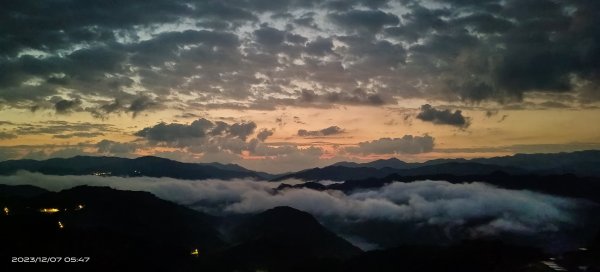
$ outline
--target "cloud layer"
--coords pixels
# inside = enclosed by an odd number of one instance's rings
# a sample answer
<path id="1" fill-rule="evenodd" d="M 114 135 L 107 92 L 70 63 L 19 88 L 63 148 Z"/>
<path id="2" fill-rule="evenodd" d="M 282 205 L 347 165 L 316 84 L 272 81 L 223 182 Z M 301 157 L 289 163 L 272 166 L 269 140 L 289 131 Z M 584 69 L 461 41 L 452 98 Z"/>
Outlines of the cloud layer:
<path id="1" fill-rule="evenodd" d="M 540 193 L 502 189 L 481 183 L 452 184 L 444 181 L 432 181 L 428 180 L 409 183 L 392 183 L 377 189 L 358 191 L 348 194 L 338 191 L 318 191 L 307 189 L 288 189 L 281 191 L 273 190 L 280 183 L 241 180 L 226 181 L 218 180 L 191 181 L 166 178 L 155 178 L 139 177 L 133 178 L 82 176 L 48 176 L 35 173 L 21 172 L 16 175 L 3 177 L 1 183 L 6 184 L 29 184 L 56 191 L 79 185 L 108 186 L 119 189 L 148 191 L 162 198 L 205 211 L 221 215 L 233 213 L 255 213 L 277 206 L 289 206 L 306 211 L 324 220 L 363 221 L 378 220 L 419 225 L 473 228 L 471 232 L 484 236 L 492 236 L 506 233 L 521 234 L 532 234 L 557 231 L 577 224 L 576 211 L 588 204 L 576 200 L 546 195 Z M 474 226 L 470 223 L 483 219 L 483 223 Z M 296 183 L 297 181 L 290 180 L 286 183 Z"/>

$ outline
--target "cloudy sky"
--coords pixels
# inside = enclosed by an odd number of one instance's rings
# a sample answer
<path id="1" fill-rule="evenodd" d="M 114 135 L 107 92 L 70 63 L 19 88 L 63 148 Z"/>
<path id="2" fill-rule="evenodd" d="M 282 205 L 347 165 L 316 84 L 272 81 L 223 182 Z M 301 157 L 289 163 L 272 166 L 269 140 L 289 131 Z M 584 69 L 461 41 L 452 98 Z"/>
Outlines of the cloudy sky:
<path id="1" fill-rule="evenodd" d="M 0 14 L 0 159 L 66 157 L 81 154 L 133 157 L 152 154 L 184 161 L 237 163 L 252 169 L 279 172 L 319 166 L 342 160 L 359 161 L 395 157 L 411 162 L 435 158 L 496 156 L 525 152 L 556 152 L 600 148 L 600 1 L 594 0 L 240 0 L 221 1 L 165 0 L 125 1 L 76 0 L 46 1 L 3 1 Z"/>

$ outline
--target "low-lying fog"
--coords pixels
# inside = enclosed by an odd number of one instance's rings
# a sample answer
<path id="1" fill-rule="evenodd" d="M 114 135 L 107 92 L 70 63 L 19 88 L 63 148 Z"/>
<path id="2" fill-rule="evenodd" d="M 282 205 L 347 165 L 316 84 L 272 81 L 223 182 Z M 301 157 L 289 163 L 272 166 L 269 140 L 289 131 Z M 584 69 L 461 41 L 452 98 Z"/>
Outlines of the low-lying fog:
<path id="1" fill-rule="evenodd" d="M 377 188 L 346 193 L 335 190 L 319 191 L 308 189 L 287 189 L 279 191 L 273 190 L 282 183 L 297 184 L 297 180 L 274 182 L 247 180 L 205 180 L 193 181 L 168 178 L 134 177 L 56 176 L 25 172 L 20 172 L 15 175 L 0 177 L 0 183 L 11 185 L 28 184 L 55 191 L 71 188 L 79 185 L 106 186 L 122 190 L 148 191 L 161 198 L 216 215 L 230 215 L 260 212 L 276 206 L 290 206 L 310 213 L 330 228 L 364 248 L 377 248 L 386 241 L 361 230 L 373 222 L 384 225 L 392 232 L 407 231 L 405 225 L 410 224 L 413 235 L 415 228 L 437 229 L 448 239 L 460 232 L 461 237 L 492 237 L 502 235 L 519 235 L 534 236 L 542 233 L 552 235 L 582 227 L 578 212 L 590 206 L 589 202 L 521 190 L 508 190 L 481 183 L 452 184 L 448 182 L 427 180 L 405 183 L 396 182 Z"/>

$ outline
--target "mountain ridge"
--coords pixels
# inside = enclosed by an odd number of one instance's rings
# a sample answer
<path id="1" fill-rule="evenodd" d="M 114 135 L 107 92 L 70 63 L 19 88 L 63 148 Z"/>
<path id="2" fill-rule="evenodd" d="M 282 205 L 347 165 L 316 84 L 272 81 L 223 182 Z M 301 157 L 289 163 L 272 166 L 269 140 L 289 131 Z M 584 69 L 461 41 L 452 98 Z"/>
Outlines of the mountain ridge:
<path id="1" fill-rule="evenodd" d="M 432 165 L 437 165 L 456 162 L 457 163 L 476 163 L 499 166 L 514 167 L 542 174 L 564 174 L 569 173 L 581 175 L 600 176 L 600 167 L 596 167 L 600 164 L 600 150 L 585 150 L 581 151 L 552 153 L 519 153 L 512 155 L 484 158 L 478 158 L 466 159 L 462 158 L 450 159 L 435 159 L 422 162 L 406 162 L 397 158 L 381 159 L 365 163 L 345 162 L 341 162 L 335 163 L 329 166 L 340 166 L 352 168 L 366 167 L 380 169 L 387 168 L 402 169 L 410 169 Z"/>
<path id="2" fill-rule="evenodd" d="M 167 177 L 185 179 L 207 179 L 211 178 L 224 179 L 244 178 L 267 179 L 274 177 L 271 174 L 249 170 L 238 165 L 231 164 L 209 163 L 187 163 L 159 157 L 151 156 L 146 156 L 135 158 L 105 157 L 107 156 L 76 156 L 69 158 L 53 158 L 45 160 L 33 160 L 29 159 L 21 160 L 11 160 L 0 162 L 0 175 L 8 175 L 13 174 L 20 170 L 53 175 L 88 175 L 133 177 L 137 176 L 160 177 Z"/>
<path id="3" fill-rule="evenodd" d="M 296 178 L 306 180 L 332 180 L 337 181 L 373 178 L 381 178 L 393 174 L 413 176 L 418 175 L 444 174 L 461 175 L 488 174 L 499 171 L 511 174 L 530 174 L 549 175 L 572 174 L 579 176 L 589 176 L 600 177 L 600 150 L 587 150 L 572 152 L 528 154 L 519 154 L 498 157 L 466 159 L 436 159 L 423 162 L 405 162 L 397 158 L 381 159 L 365 163 L 345 162 L 339 162 L 325 167 L 311 168 L 289 173 L 279 174 L 273 174 L 247 169 L 236 164 L 225 164 L 216 162 L 208 163 L 190 163 L 152 156 L 144 156 L 136 158 L 127 158 L 100 156 L 77 156 L 69 158 L 53 158 L 45 160 L 35 160 L 29 159 L 0 161 L 0 175 L 11 175 L 19 171 L 37 172 L 50 175 L 90 175 L 134 177 L 138 176 L 159 177 L 168 177 L 182 179 L 227 179 L 245 178 L 278 181 L 288 178 Z"/>

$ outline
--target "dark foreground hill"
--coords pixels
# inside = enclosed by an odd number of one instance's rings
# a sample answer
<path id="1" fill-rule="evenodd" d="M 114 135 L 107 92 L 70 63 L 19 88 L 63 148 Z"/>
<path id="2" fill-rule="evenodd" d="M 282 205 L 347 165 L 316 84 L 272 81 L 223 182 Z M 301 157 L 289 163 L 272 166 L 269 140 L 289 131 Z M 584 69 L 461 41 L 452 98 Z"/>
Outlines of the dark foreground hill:
<path id="1" fill-rule="evenodd" d="M 343 260 L 359 255 L 362 251 L 325 228 L 310 214 L 288 207 L 277 207 L 245 219 L 232 230 L 232 241 L 236 245 L 224 252 L 229 263 L 235 263 L 240 268 L 252 270 L 261 268 L 261 264 L 270 263 L 270 269 L 287 270 L 313 270 L 305 265 L 315 261 L 325 263 Z"/>
<path id="2" fill-rule="evenodd" d="M 67 256 L 90 257 L 90 268 L 97 267 L 110 270 L 132 269 L 143 267 L 166 271 L 179 268 L 178 262 L 185 261 L 189 256 L 190 250 L 197 248 L 205 252 L 215 252 L 225 246 L 214 226 L 216 218 L 201 213 L 158 198 L 147 192 L 120 191 L 103 187 L 82 186 L 56 193 L 48 192 L 24 198 L 21 188 L 16 195 L 14 189 L 1 188 L 0 203 L 5 210 L 0 223 L 1 242 L 0 255 L 5 259 L 12 256 Z"/>
<path id="3" fill-rule="evenodd" d="M 218 218 L 160 199 L 149 193 L 132 191 L 123 191 L 102 187 L 81 186 L 55 193 L 31 186 L 12 186 L 2 185 L 0 189 L 0 205 L 3 209 L 0 218 L 0 255 L 3 262 L 14 256 L 64 256 L 90 257 L 89 264 L 84 266 L 86 271 L 193 271 L 199 269 L 210 271 L 232 271 L 267 267 L 276 271 L 288 271 L 297 267 L 314 267 L 318 264 L 341 263 L 341 261 L 360 254 L 361 250 L 327 230 L 310 214 L 286 207 L 279 207 L 245 218 L 228 231 L 230 238 L 226 243 L 217 230 L 226 218 Z"/>
<path id="4" fill-rule="evenodd" d="M 343 271 L 375 271 L 384 272 L 405 271 L 418 272 L 441 271 L 464 272 L 497 271 L 513 272 L 518 271 L 527 271 L 527 265 L 534 260 L 543 258 L 542 254 L 535 249 L 508 245 L 498 241 L 469 241 L 461 244 L 446 247 L 426 246 L 405 246 L 391 249 L 368 252 L 344 264 Z"/>

